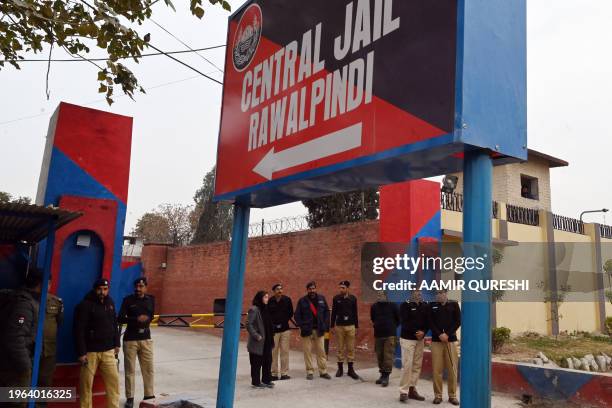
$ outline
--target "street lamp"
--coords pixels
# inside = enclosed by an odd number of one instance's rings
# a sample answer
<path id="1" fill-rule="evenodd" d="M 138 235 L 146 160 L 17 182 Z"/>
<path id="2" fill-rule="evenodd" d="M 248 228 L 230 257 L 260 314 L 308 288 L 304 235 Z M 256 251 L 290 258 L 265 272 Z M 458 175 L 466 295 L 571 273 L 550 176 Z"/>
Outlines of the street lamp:
<path id="1" fill-rule="evenodd" d="M 605 208 L 598 210 L 591 210 L 583 211 L 580 215 L 580 222 L 583 222 L 583 215 L 589 213 L 597 213 L 602 212 L 600 213 L 605 213 L 609 211 L 609 209 Z"/>

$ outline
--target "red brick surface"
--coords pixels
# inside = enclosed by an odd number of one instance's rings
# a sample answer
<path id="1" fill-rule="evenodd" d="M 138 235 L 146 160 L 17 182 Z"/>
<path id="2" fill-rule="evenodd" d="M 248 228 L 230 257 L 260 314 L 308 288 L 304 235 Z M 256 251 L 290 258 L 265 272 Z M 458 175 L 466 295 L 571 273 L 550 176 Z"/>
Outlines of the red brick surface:
<path id="1" fill-rule="evenodd" d="M 291 297 L 294 303 L 305 294 L 305 284 L 311 280 L 316 280 L 319 293 L 324 295 L 331 307 L 331 299 L 337 292 L 338 281 L 348 279 L 351 283 L 352 293 L 359 298 L 361 293 L 360 270 L 361 248 L 364 243 L 378 241 L 378 221 L 368 221 L 287 234 L 253 238 L 249 239 L 244 292 L 243 311 L 247 310 L 255 293 L 262 288 L 269 291 L 274 283 L 283 283 L 286 295 Z M 226 298 L 226 289 L 230 243 L 223 242 L 203 245 L 175 248 L 157 245 L 145 245 L 142 255 L 144 273 L 149 278 L 150 292 L 157 297 L 157 313 L 211 313 L 214 298 Z M 357 347 L 372 349 L 373 343 L 368 304 L 360 302 L 359 308 L 361 328 L 358 332 Z M 164 270 L 160 266 L 163 261 L 168 265 Z M 297 345 L 297 333 L 291 344 Z"/>

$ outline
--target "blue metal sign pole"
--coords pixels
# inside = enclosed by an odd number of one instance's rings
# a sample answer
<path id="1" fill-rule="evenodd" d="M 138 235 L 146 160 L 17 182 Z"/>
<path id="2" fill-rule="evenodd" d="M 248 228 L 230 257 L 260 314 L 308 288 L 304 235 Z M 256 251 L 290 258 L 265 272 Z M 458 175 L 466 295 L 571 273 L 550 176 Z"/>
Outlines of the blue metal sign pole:
<path id="1" fill-rule="evenodd" d="M 223 335 L 216 407 L 221 408 L 233 408 L 238 349 L 240 337 L 240 325 L 244 287 L 244 278 L 247 246 L 250 207 L 235 203 L 230 257 L 227 287 L 227 294 Z"/>
<path id="2" fill-rule="evenodd" d="M 491 404 L 491 335 L 490 294 L 482 293 L 464 293 L 462 306 L 460 396 L 461 406 L 472 408 L 489 408 Z M 466 152 L 464 164 L 464 208 L 463 219 L 464 251 L 480 255 L 490 253 L 492 234 L 492 161 L 487 150 L 479 150 L 471 152 Z M 489 261 L 484 271 L 466 271 L 463 279 L 491 279 L 490 256 Z"/>
<path id="3" fill-rule="evenodd" d="M 37 331 L 35 341 L 35 348 L 31 381 L 31 387 L 36 389 L 37 385 L 40 366 L 40 358 L 42 351 L 43 332 L 45 319 L 48 285 L 51 272 L 51 263 L 53 252 L 55 237 L 55 219 L 49 220 L 48 235 L 46 241 L 46 245 L 43 274 L 43 280 L 41 284 L 41 293 L 39 310 L 37 324 Z M 30 400 L 28 406 L 30 408 L 34 408 L 35 404 L 35 400 Z"/>

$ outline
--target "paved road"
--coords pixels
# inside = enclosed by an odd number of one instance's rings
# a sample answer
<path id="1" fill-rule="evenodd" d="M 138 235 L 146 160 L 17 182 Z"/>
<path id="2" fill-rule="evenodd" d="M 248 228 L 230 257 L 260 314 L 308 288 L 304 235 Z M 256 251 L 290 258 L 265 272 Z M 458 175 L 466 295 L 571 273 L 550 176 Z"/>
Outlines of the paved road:
<path id="1" fill-rule="evenodd" d="M 250 369 L 245 344 L 241 342 L 238 364 L 235 407 L 240 408 L 264 407 L 269 408 L 311 408 L 315 407 L 360 408 L 404 406 L 398 402 L 398 371 L 392 374 L 390 387 L 383 388 L 373 383 L 378 377 L 378 372 L 376 368 L 357 370 L 364 381 L 355 381 L 345 376 L 339 379 L 326 380 L 315 377 L 315 381 L 306 381 L 302 353 L 293 350 L 290 355 L 291 380 L 277 382 L 274 389 L 259 390 L 250 388 Z M 155 383 L 157 396 L 164 394 L 189 396 L 191 400 L 213 408 L 216 394 L 221 345 L 221 341 L 219 337 L 188 329 L 164 328 L 155 328 L 153 332 L 155 355 L 156 379 Z M 433 396 L 432 383 L 424 380 L 419 382 L 418 391 L 428 399 L 424 402 L 411 401 L 407 406 L 420 407 L 430 407 Z M 495 395 L 492 404 L 494 408 L 519 407 L 518 399 L 503 395 Z M 138 372 L 137 379 L 136 400 L 142 397 L 142 383 Z M 445 402 L 439 407 L 451 407 L 452 405 Z M 332 375 L 335 371 L 329 370 Z"/>

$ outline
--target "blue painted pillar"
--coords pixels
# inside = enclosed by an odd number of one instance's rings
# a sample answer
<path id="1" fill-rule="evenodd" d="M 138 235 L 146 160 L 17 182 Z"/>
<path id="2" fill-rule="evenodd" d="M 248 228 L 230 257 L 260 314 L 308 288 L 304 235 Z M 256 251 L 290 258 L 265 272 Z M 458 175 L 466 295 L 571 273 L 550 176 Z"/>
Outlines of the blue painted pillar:
<path id="1" fill-rule="evenodd" d="M 31 387 L 36 388 L 38 378 L 43 339 L 43 332 L 45 319 L 48 287 L 51 271 L 51 263 L 55 238 L 55 220 L 53 219 L 49 221 L 48 234 L 46 241 L 46 246 L 43 270 L 43 279 L 41 289 L 40 303 L 37 324 L 37 331 L 35 341 L 35 348 L 31 381 Z M 35 404 L 35 400 L 30 400 L 28 406 L 30 408 L 34 408 Z"/>
<path id="2" fill-rule="evenodd" d="M 463 292 L 462 307 L 460 386 L 461 406 L 469 408 L 489 408 L 491 404 L 491 320 L 490 293 Z M 464 250 L 465 256 L 487 256 L 490 260 L 492 204 L 492 161 L 486 149 L 466 153 L 464 164 L 464 203 L 463 224 Z M 490 261 L 483 271 L 470 270 L 463 275 L 465 280 L 491 278 Z"/>
<path id="3" fill-rule="evenodd" d="M 240 337 L 240 325 L 244 287 L 244 279 L 247 245 L 250 207 L 240 204 L 235 204 L 230 257 L 227 287 L 227 294 L 223 334 L 218 387 L 216 408 L 233 408 L 234 399 L 238 349 Z"/>

